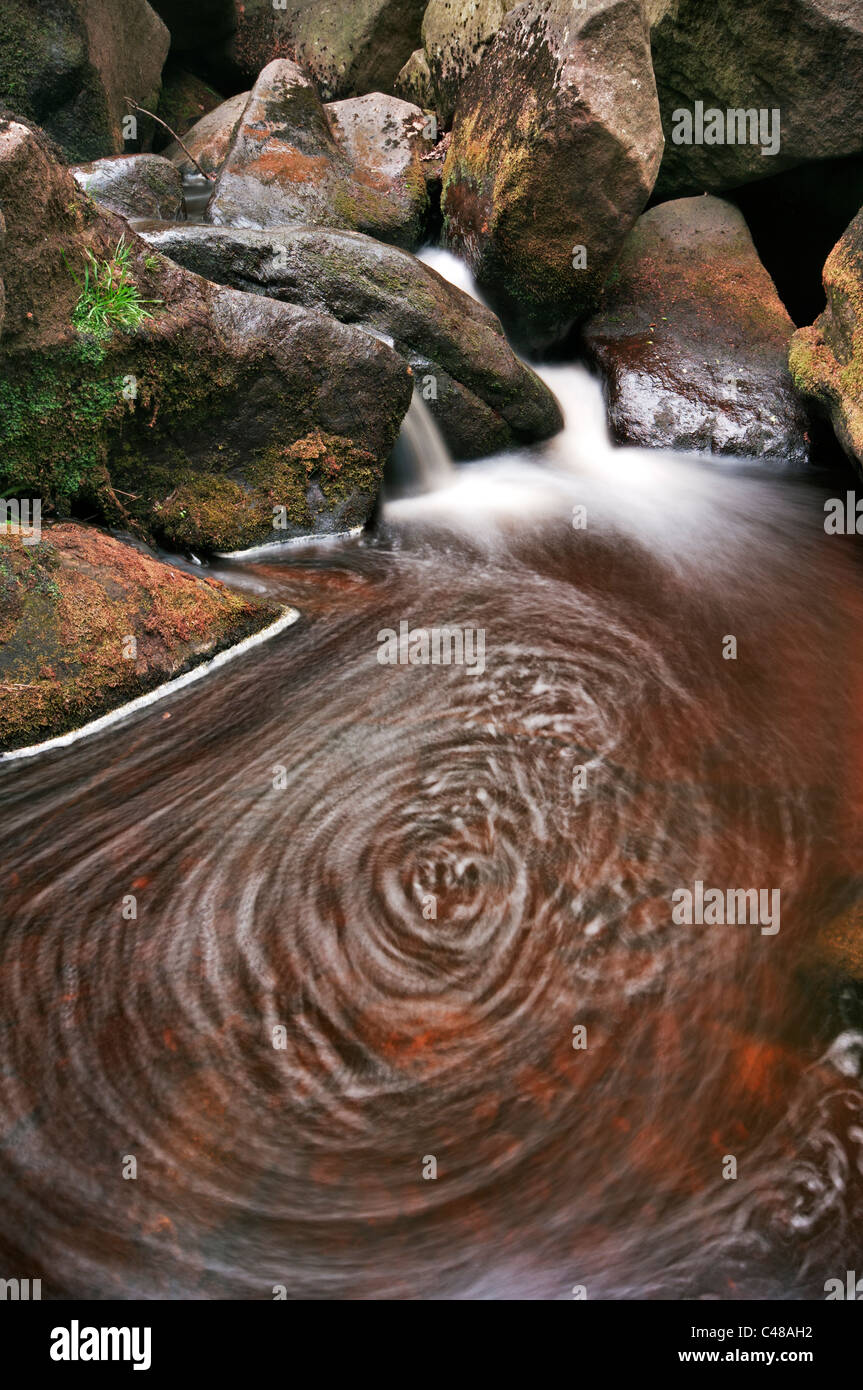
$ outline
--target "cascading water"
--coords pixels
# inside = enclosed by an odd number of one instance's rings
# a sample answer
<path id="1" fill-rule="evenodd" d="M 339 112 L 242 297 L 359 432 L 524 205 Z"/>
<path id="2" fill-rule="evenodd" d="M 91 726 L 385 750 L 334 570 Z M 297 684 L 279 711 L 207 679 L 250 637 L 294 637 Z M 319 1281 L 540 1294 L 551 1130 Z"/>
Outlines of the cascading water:
<path id="1" fill-rule="evenodd" d="M 455 472 L 451 456 L 441 433 L 427 405 L 415 387 L 409 408 L 402 424 L 400 434 L 388 465 L 386 492 L 407 495 L 422 494 L 448 485 L 454 480 Z"/>
<path id="2" fill-rule="evenodd" d="M 414 408 L 406 433 L 429 492 L 388 502 L 375 535 L 325 549 L 218 567 L 216 573 L 297 606 L 303 617 L 286 633 L 152 710 L 68 749 L 0 768 L 2 831 L 0 1250 L 5 1265 L 42 1275 L 47 1295 L 271 1298 L 276 1283 L 295 1297 L 569 1298 L 575 1284 L 597 1297 L 823 1297 L 824 1281 L 853 1267 L 863 1205 L 862 1039 L 858 996 L 834 984 L 812 942 L 849 901 L 861 855 L 860 753 L 863 748 L 863 620 L 856 541 L 824 536 L 821 489 L 789 479 L 748 476 L 708 462 L 609 448 L 597 386 L 575 368 L 544 372 L 566 408 L 567 430 L 546 446 L 446 472 L 429 465 L 427 420 Z M 781 929 L 672 923 L 671 894 L 695 883 L 781 889 Z M 382 636 L 401 627 L 483 631 L 481 664 L 382 664 Z M 127 1155 L 138 1159 L 138 1181 L 121 1179 Z M 722 657 L 727 635 L 737 638 L 737 660 Z"/>

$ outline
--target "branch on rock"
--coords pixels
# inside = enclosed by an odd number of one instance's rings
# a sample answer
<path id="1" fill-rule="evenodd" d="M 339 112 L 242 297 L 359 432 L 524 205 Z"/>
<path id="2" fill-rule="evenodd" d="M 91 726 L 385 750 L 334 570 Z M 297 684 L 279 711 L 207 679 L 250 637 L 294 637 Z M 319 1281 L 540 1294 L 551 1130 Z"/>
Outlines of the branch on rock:
<path id="1" fill-rule="evenodd" d="M 170 134 L 202 176 L 209 182 L 216 182 L 216 176 L 205 171 L 189 150 L 182 140 L 170 126 L 161 118 L 127 97 L 122 98 L 129 106 L 155 121 Z"/>

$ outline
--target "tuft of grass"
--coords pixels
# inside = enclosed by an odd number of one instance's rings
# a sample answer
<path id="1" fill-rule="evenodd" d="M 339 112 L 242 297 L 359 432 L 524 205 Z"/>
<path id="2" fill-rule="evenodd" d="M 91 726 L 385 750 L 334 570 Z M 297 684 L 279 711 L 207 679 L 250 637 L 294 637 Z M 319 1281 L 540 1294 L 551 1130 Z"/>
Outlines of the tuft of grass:
<path id="1" fill-rule="evenodd" d="M 129 264 L 132 249 L 122 235 L 110 260 L 99 261 L 89 249 L 85 253 L 85 265 L 83 277 L 79 276 L 66 264 L 81 293 L 72 315 L 73 327 L 98 339 L 105 339 L 117 328 L 134 329 L 153 316 L 145 306 L 161 303 L 155 300 L 145 300 L 130 275 Z"/>

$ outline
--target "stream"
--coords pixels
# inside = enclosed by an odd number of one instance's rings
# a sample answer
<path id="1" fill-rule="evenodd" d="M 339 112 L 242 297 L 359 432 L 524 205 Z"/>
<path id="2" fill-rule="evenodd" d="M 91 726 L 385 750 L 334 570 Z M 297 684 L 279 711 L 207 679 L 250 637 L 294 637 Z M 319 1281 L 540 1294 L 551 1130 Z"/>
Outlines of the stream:
<path id="1" fill-rule="evenodd" d="M 3 924 L 0 933 L 0 1253 L 5 1270 L 43 1279 L 44 1297 L 134 1298 L 354 1298 L 824 1298 L 824 1281 L 859 1267 L 863 1187 L 863 991 L 823 966 L 815 938 L 859 893 L 863 807 L 863 577 L 858 540 L 824 534 L 824 501 L 846 484 L 748 465 L 610 447 L 599 387 L 577 366 L 542 369 L 566 412 L 567 429 L 546 445 L 467 465 L 422 467 L 427 429 L 413 431 L 408 464 L 434 490 L 390 497 L 365 535 L 212 564 L 215 577 L 298 608 L 299 622 L 208 678 L 71 747 L 0 765 Z M 674 924 L 671 894 L 696 884 L 781 891 L 781 923 L 774 935 L 748 924 Z M 484 660 L 468 664 L 382 664 L 382 633 L 409 628 L 483 631 Z"/>

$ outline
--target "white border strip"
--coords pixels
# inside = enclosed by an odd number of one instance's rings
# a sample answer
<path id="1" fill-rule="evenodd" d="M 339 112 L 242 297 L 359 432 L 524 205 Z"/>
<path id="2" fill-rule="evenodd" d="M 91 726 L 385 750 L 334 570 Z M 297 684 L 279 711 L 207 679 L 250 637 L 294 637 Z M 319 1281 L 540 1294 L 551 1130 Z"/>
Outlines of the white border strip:
<path id="1" fill-rule="evenodd" d="M 363 533 L 365 527 L 360 525 L 343 532 L 308 535 L 269 542 L 244 550 L 229 552 L 215 552 L 217 558 L 232 560 L 248 559 L 276 554 L 283 549 L 313 546 L 332 543 L 358 537 Z"/>
<path id="2" fill-rule="evenodd" d="M 39 744 L 0 753 L 0 764 L 36 756 L 51 749 L 67 746 L 101 731 L 195 682 L 248 651 L 264 643 L 295 623 L 300 616 L 299 611 L 289 607 L 274 623 L 215 655 L 191 670 L 165 683 L 73 731 L 49 739 Z"/>

